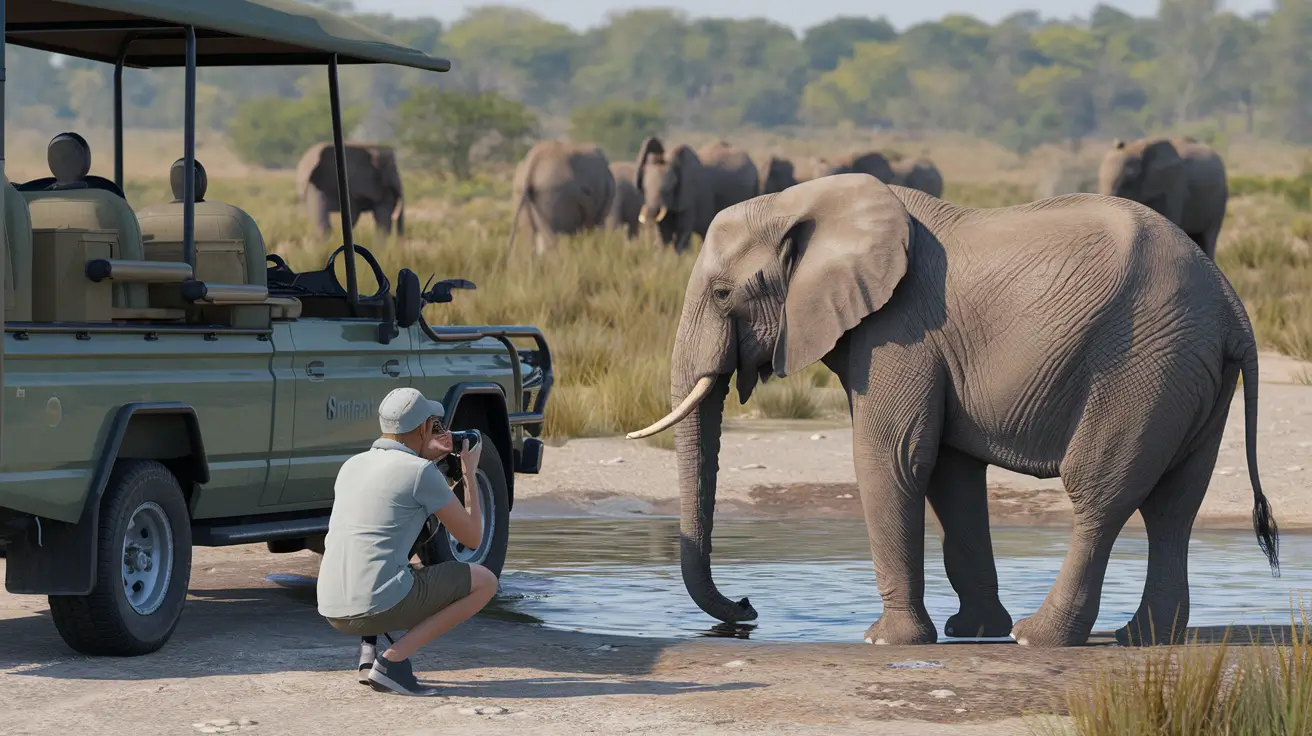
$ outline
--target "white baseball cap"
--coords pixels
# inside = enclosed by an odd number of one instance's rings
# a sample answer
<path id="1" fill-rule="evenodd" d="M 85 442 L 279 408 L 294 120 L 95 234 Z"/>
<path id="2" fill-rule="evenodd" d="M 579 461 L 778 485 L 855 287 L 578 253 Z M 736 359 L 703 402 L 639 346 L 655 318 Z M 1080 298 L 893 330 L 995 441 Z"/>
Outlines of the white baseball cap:
<path id="1" fill-rule="evenodd" d="M 412 430 L 419 426 L 430 417 L 444 418 L 444 408 L 440 402 L 427 400 L 421 392 L 411 387 L 401 387 L 389 392 L 379 405 L 378 412 L 380 427 L 384 434 L 403 434 Z"/>

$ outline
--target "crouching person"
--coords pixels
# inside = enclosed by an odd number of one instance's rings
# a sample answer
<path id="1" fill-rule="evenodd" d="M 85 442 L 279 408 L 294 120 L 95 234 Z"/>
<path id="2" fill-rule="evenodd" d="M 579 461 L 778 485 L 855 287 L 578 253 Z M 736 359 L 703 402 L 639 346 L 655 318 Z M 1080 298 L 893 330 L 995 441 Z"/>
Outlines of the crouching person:
<path id="1" fill-rule="evenodd" d="M 429 515 L 435 515 L 453 537 L 469 548 L 479 547 L 482 535 L 482 513 L 477 492 L 465 492 L 467 506 L 463 506 L 433 462 L 453 451 L 451 433 L 444 427 L 444 408 L 411 387 L 391 391 L 378 407 L 382 435 L 369 450 L 347 459 L 339 471 L 317 587 L 318 611 L 339 631 L 361 637 L 358 681 L 379 690 L 418 696 L 436 695 L 437 690 L 419 685 L 409 659 L 417 650 L 475 614 L 491 600 L 498 588 L 497 578 L 483 566 L 451 561 L 429 566 L 411 566 L 408 556 Z M 475 476 L 482 445 L 460 450 L 465 489 L 477 489 Z M 378 655 L 377 635 L 405 629 L 406 633 Z"/>

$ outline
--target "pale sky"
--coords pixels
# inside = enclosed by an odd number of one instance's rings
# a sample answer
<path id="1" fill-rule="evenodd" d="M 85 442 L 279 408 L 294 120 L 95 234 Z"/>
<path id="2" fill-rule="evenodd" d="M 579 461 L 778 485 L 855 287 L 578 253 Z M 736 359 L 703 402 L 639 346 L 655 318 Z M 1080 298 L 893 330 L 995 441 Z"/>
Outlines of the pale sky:
<path id="1" fill-rule="evenodd" d="M 602 23 L 608 13 L 642 7 L 660 6 L 680 9 L 695 17 L 765 17 L 800 30 L 839 15 L 884 16 L 899 30 L 926 20 L 937 19 L 951 13 L 966 13 L 991 23 L 1020 10 L 1042 9 L 1044 17 L 1060 19 L 1088 15 L 1097 0 L 829 0 L 654 0 L 650 2 L 627 2 L 623 0 L 497 0 L 496 4 L 511 5 L 534 9 L 541 15 L 581 30 Z M 448 22 L 458 19 L 466 9 L 488 3 L 457 0 L 353 0 L 359 11 L 388 12 L 400 16 L 434 16 Z M 1271 10 L 1274 0 L 1221 0 L 1222 7 L 1245 16 L 1257 11 Z M 1152 15 L 1156 10 L 1159 0 L 1104 0 L 1108 4 L 1135 15 Z"/>

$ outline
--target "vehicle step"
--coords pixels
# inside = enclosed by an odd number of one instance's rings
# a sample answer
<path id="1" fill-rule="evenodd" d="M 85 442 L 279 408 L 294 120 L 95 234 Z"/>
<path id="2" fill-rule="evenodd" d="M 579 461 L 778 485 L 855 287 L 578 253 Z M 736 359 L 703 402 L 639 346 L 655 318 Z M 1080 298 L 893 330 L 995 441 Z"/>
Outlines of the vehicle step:
<path id="1" fill-rule="evenodd" d="M 193 524 L 193 546 L 224 546 L 255 543 L 302 537 L 327 533 L 330 516 L 319 516 L 279 520 L 243 521 L 225 520 L 203 521 Z"/>

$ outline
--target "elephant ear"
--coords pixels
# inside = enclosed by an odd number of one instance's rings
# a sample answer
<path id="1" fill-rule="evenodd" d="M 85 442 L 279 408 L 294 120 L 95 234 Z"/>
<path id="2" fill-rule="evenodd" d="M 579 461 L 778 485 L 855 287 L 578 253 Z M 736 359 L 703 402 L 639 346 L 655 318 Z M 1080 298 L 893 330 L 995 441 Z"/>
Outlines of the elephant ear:
<path id="1" fill-rule="evenodd" d="M 800 184 L 773 196 L 773 218 L 783 218 L 785 236 L 780 246 L 780 262 L 787 288 L 773 360 L 775 375 L 782 377 L 796 373 L 830 353 L 842 335 L 886 303 L 907 271 L 912 219 L 902 203 L 885 184 L 866 174 L 840 174 Z"/>
<path id="2" fill-rule="evenodd" d="M 691 147 L 685 145 L 679 147 L 675 152 L 674 159 L 671 165 L 677 172 L 678 180 L 678 187 L 675 197 L 675 210 L 681 212 L 691 212 L 695 208 L 699 193 L 699 189 L 708 185 L 703 179 L 701 161 Z"/>
<path id="3" fill-rule="evenodd" d="M 654 136 L 649 136 L 643 141 L 638 154 L 637 163 L 637 171 L 635 175 L 635 183 L 640 192 L 643 190 L 643 177 L 642 172 L 647 160 L 651 156 L 664 156 L 664 147 L 660 139 Z"/>
<path id="4" fill-rule="evenodd" d="M 1148 145 L 1143 149 L 1141 178 L 1145 192 L 1156 194 L 1165 192 L 1173 188 L 1184 161 L 1171 140 L 1159 140 Z"/>

